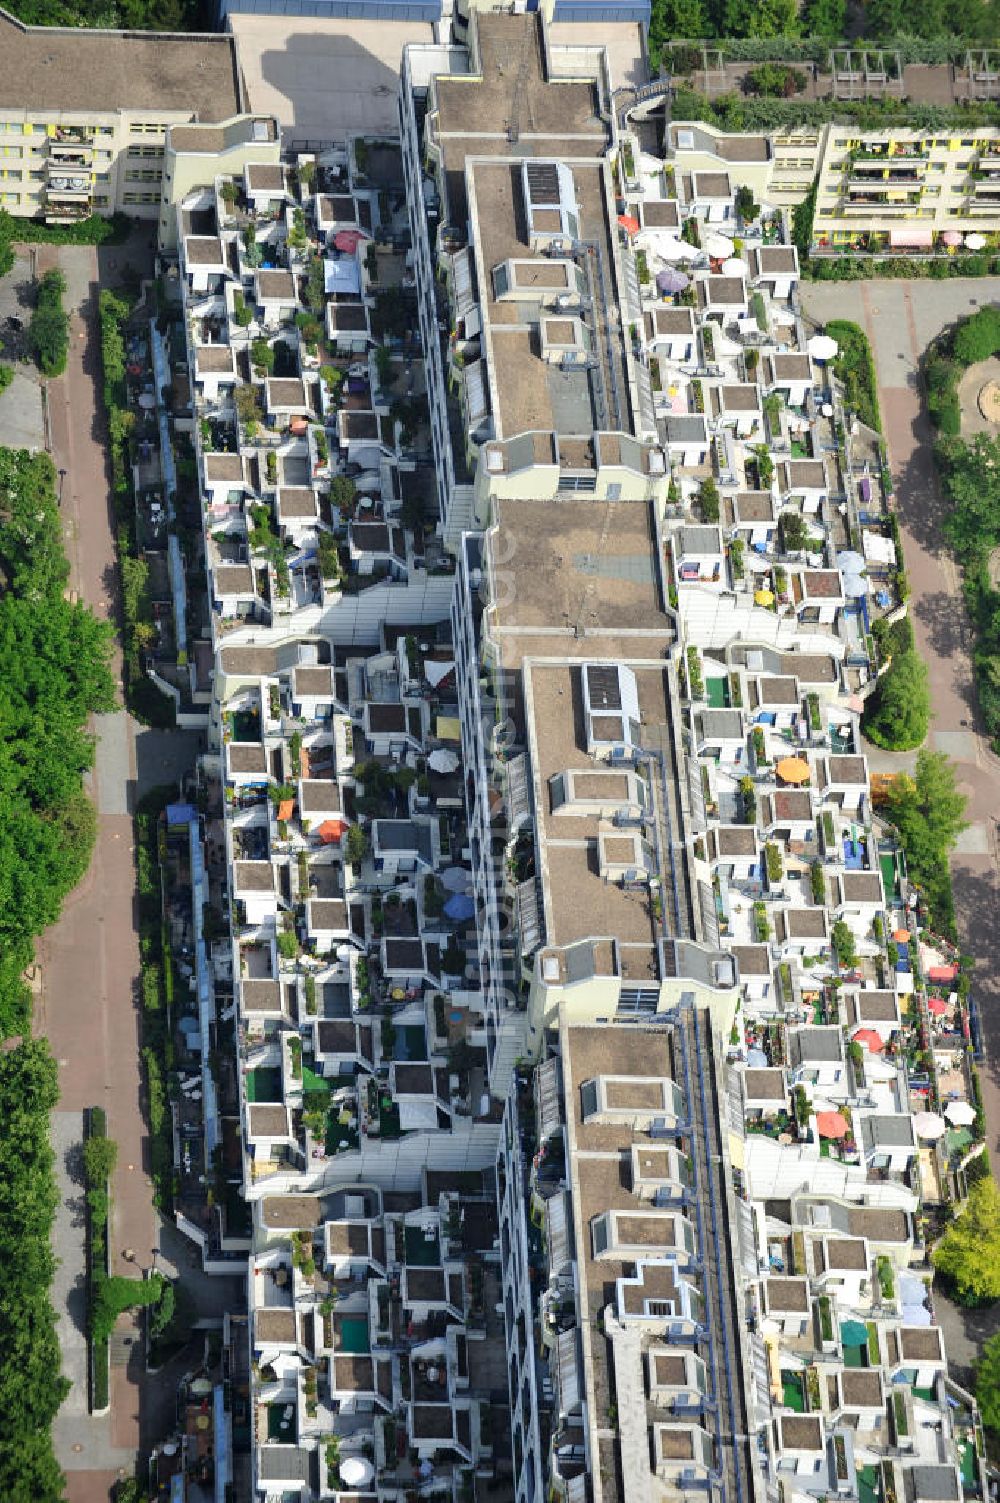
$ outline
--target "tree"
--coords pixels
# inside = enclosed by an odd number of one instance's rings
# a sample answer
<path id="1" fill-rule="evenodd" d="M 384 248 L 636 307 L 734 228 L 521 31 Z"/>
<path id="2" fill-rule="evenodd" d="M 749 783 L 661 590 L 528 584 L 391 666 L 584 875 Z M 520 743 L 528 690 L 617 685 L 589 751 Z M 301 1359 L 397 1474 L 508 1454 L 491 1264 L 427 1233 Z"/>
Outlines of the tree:
<path id="1" fill-rule="evenodd" d="M 928 733 L 930 714 L 930 696 L 926 666 L 913 650 L 893 657 L 889 667 L 879 678 L 874 692 L 866 704 L 862 725 L 864 736 L 877 746 L 896 751 L 913 749 L 922 743 Z"/>
<path id="2" fill-rule="evenodd" d="M 745 225 L 756 220 L 760 212 L 760 207 L 754 197 L 752 189 L 745 185 L 741 185 L 736 189 L 735 204 L 738 216 Z"/>
<path id="3" fill-rule="evenodd" d="M 797 37 L 800 33 L 797 0 L 724 0 L 722 11 L 721 34 L 731 37 Z"/>
<path id="4" fill-rule="evenodd" d="M 802 515 L 796 512 L 782 514 L 781 528 L 785 552 L 797 552 L 809 549 L 815 542 Z"/>
<path id="5" fill-rule="evenodd" d="M 35 309 L 30 322 L 28 337 L 32 352 L 43 374 L 50 377 L 58 376 L 65 370 L 68 352 L 68 316 L 62 306 L 62 296 L 65 290 L 65 280 L 60 270 L 54 269 L 44 273 L 38 284 Z"/>
<path id="6" fill-rule="evenodd" d="M 968 443 L 955 439 L 945 439 L 938 444 L 936 454 L 945 490 L 953 510 L 943 523 L 946 536 L 962 562 L 967 562 L 992 549 L 1000 539 L 1000 511 L 996 500 L 1000 486 L 1000 438 L 981 434 Z"/>
<path id="7" fill-rule="evenodd" d="M 58 1199 L 49 1134 L 49 1116 L 58 1099 L 56 1064 L 45 1041 L 27 1040 L 0 1056 L 0 1257 L 5 1275 L 0 1283 L 0 1401 L 3 1405 L 4 1423 L 0 1436 L 0 1496 L 13 1500 L 41 1500 L 52 1503 L 63 1497 L 63 1481 L 51 1447 L 50 1426 L 70 1385 L 60 1375 L 60 1355 L 50 1291 L 55 1264 L 50 1238 Z"/>
<path id="8" fill-rule="evenodd" d="M 655 65 L 660 58 L 663 46 L 673 38 L 697 39 L 711 34 L 711 28 L 703 0 L 653 0 L 649 26 L 649 49 L 651 62 Z M 669 57 L 664 60 L 669 68 Z"/>
<path id="9" fill-rule="evenodd" d="M 251 358 L 254 365 L 261 372 L 268 374 L 274 371 L 275 359 L 275 350 L 265 337 L 253 341 L 251 347 Z"/>
<path id="10" fill-rule="evenodd" d="M 698 497 L 698 503 L 702 521 L 711 524 L 719 522 L 721 503 L 720 493 L 713 478 L 709 477 L 704 480 L 699 488 Z"/>
<path id="11" fill-rule="evenodd" d="M 897 826 L 905 851 L 911 880 L 921 890 L 938 928 L 947 934 L 954 930 L 954 918 L 948 856 L 965 824 L 965 797 L 957 791 L 954 767 L 944 754 L 923 749 L 918 753 L 913 779 L 898 775 L 893 783 L 886 807 L 887 817 Z"/>
<path id="12" fill-rule="evenodd" d="M 354 481 L 349 477 L 337 475 L 331 479 L 329 494 L 331 505 L 337 508 L 343 516 L 352 515 L 357 495 L 357 488 Z"/>
<path id="13" fill-rule="evenodd" d="M 348 830 L 346 840 L 346 855 L 348 862 L 356 868 L 362 864 L 369 848 L 368 838 L 365 831 L 360 825 L 352 824 Z"/>
<path id="14" fill-rule="evenodd" d="M 981 1305 L 1000 1298 L 1000 1190 L 992 1177 L 986 1177 L 973 1184 L 964 1209 L 951 1224 L 932 1255 L 932 1264 L 947 1282 L 956 1301 L 965 1306 Z"/>
<path id="15" fill-rule="evenodd" d="M 992 305 L 986 305 L 960 323 L 953 338 L 952 347 L 955 358 L 965 366 L 983 361 L 994 355 L 1000 347 L 1000 310 Z"/>
<path id="16" fill-rule="evenodd" d="M 844 35 L 846 16 L 846 0 L 806 0 L 802 11 L 804 35 L 839 39 Z"/>
<path id="17" fill-rule="evenodd" d="M 854 935 L 849 925 L 844 920 L 838 920 L 834 923 L 831 933 L 831 947 L 840 966 L 848 970 L 853 969 L 857 962 L 857 955 Z"/>

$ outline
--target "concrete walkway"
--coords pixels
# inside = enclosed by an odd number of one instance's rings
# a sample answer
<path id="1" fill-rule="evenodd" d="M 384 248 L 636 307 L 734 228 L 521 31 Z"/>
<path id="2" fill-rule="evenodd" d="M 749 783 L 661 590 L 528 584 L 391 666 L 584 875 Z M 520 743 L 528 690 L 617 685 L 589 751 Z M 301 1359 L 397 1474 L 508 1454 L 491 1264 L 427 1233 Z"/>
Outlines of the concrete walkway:
<path id="1" fill-rule="evenodd" d="M 912 590 L 910 610 L 917 646 L 929 668 L 933 710 L 929 744 L 954 760 L 970 823 L 952 860 L 955 901 L 962 947 L 977 960 L 973 983 L 985 1031 L 988 1065 L 981 1071 L 989 1148 L 995 1159 L 1000 1142 L 1000 866 L 996 819 L 1000 812 L 1000 765 L 980 727 L 970 657 L 972 638 L 963 603 L 958 572 L 940 534 L 943 508 L 933 461 L 933 434 L 922 405 L 918 374 L 920 353 L 942 330 L 983 304 L 1000 300 L 1000 278 L 804 284 L 802 299 L 806 312 L 819 322 L 835 317 L 854 319 L 866 330 L 875 356 L 883 425 L 889 449 L 907 570 Z M 871 765 L 882 768 L 911 765 L 912 753 L 897 757 L 878 752 Z"/>
<path id="2" fill-rule="evenodd" d="M 164 747 L 137 764 L 135 724 L 121 712 L 96 718 L 97 752 L 90 788 L 99 816 L 94 857 L 87 875 L 67 901 L 60 922 L 40 941 L 41 991 L 36 1001 L 35 1030 L 48 1037 L 58 1063 L 61 1101 L 53 1123 L 61 1201 L 54 1233 L 60 1268 L 55 1289 L 65 1372 L 74 1386 L 53 1428 L 57 1456 L 66 1473 L 69 1503 L 104 1503 L 114 1478 L 134 1467 L 136 1453 L 156 1435 L 146 1426 L 145 1377 L 139 1346 L 115 1345 L 129 1357 L 127 1365 L 112 1367 L 112 1413 L 100 1419 L 87 1414 L 86 1357 L 81 1328 L 84 1267 L 84 1232 L 77 1164 L 84 1109 L 103 1104 L 110 1134 L 119 1145 L 110 1238 L 113 1271 L 134 1272 L 150 1264 L 160 1231 L 153 1207 L 139 1059 L 138 947 L 131 811 L 139 784 L 162 782 L 177 769 L 150 765 L 169 758 Z M 67 306 L 72 309 L 70 357 L 66 376 L 48 384 L 52 455 L 57 468 L 66 470 L 62 496 L 65 541 L 71 564 L 71 584 L 98 615 L 118 620 L 118 588 L 104 418 L 99 405 L 100 347 L 97 317 L 98 253 L 90 247 L 45 247 L 39 248 L 39 271 L 59 262 L 67 281 Z M 126 1246 L 136 1251 L 136 1265 L 130 1268 L 120 1257 Z M 121 658 L 116 646 L 113 669 L 120 682 Z M 124 1322 L 124 1341 L 138 1333 Z M 180 736 L 181 749 L 189 757 L 192 747 Z"/>

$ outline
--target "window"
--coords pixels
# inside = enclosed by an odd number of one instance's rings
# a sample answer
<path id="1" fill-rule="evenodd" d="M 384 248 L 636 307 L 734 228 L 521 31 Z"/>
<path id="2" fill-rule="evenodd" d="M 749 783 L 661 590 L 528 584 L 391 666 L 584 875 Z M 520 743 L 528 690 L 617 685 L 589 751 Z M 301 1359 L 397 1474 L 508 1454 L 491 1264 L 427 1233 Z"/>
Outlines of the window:
<path id="1" fill-rule="evenodd" d="M 144 193 L 126 192 L 123 196 L 123 202 L 127 204 L 155 204 L 159 203 L 159 194 L 153 193 Z"/>
<path id="2" fill-rule="evenodd" d="M 581 1105 L 584 1118 L 596 1113 L 598 1105 L 598 1091 L 596 1081 L 590 1080 L 581 1087 Z"/>
<path id="3" fill-rule="evenodd" d="M 616 1011 L 618 1015 L 656 1014 L 659 998 L 659 988 L 655 986 L 622 986 Z"/>
<path id="4" fill-rule="evenodd" d="M 610 1242 L 608 1220 L 607 1216 L 601 1216 L 592 1222 L 592 1237 L 593 1253 L 595 1257 L 599 1256 L 607 1250 Z"/>
<path id="5" fill-rule="evenodd" d="M 646 1312 L 650 1317 L 667 1318 L 672 1316 L 674 1312 L 673 1302 L 657 1299 L 645 1301 Z"/>

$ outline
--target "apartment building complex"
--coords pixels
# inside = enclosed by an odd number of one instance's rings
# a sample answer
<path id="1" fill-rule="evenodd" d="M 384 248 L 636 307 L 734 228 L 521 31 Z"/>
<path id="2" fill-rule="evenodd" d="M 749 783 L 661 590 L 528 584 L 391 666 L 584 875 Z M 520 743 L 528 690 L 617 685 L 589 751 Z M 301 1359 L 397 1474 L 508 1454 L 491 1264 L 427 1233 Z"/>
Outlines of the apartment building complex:
<path id="1" fill-rule="evenodd" d="M 764 135 L 732 135 L 705 124 L 677 122 L 667 129 L 668 153 L 679 178 L 678 191 L 682 197 L 694 193 L 693 179 L 700 174 L 727 173 L 735 186 L 748 185 L 762 200 L 788 212 L 816 187 L 812 250 L 817 255 L 848 251 L 952 254 L 969 234 L 994 240 L 1000 221 L 1000 130 L 992 126 L 931 131 L 898 127 L 879 131 L 863 131 L 845 122 L 814 128 L 798 127 Z"/>
<path id="2" fill-rule="evenodd" d="M 854 415 L 798 308 L 798 261 L 781 214 L 810 149 L 787 137 L 774 187 L 764 173 L 776 143 L 671 134 L 661 158 L 619 119 L 602 48 L 553 48 L 544 16 L 473 13 L 467 46 L 409 47 L 399 87 L 399 140 L 354 138 L 316 153 L 283 154 L 277 121 L 233 112 L 165 121 L 158 238 L 169 264 L 157 308 L 131 333 L 129 382 L 141 417 L 134 436 L 139 534 L 162 544 L 165 600 L 149 665 L 183 712 L 207 719 L 210 745 L 190 800 L 167 808 L 161 847 L 175 872 L 177 940 L 191 941 L 192 986 L 177 1023 L 178 1218 L 211 1271 L 248 1270 L 249 1401 L 230 1425 L 235 1488 L 260 1499 L 501 1500 L 789 1502 L 793 1494 L 863 1503 L 961 1503 L 983 1495 L 982 1437 L 973 1400 L 948 1377 L 926 1261 L 927 1220 L 976 1173 L 966 1013 L 952 953 L 928 944 L 893 832 L 878 818 L 858 718 L 904 595 L 885 449 Z M 754 185 L 762 212 L 740 219 L 736 186 Z"/>
<path id="3" fill-rule="evenodd" d="M 5 81 L 0 94 L 0 205 L 12 214 L 65 225 L 90 214 L 122 211 L 139 218 L 157 219 L 163 195 L 170 196 L 169 172 L 165 174 L 165 139 L 168 126 L 185 122 L 219 122 L 236 115 L 244 105 L 233 38 L 217 35 L 156 35 L 26 26 L 0 8 L 0 53 L 4 60 Z"/>

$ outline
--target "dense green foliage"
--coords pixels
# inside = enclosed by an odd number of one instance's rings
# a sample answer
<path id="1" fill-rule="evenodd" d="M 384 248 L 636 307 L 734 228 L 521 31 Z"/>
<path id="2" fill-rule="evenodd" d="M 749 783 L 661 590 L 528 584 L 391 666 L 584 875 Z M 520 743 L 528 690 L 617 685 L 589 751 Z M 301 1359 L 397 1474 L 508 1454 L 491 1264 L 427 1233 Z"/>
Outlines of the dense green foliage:
<path id="1" fill-rule="evenodd" d="M 943 490 L 951 508 L 943 529 L 962 567 L 965 602 L 977 636 L 973 659 L 980 708 L 985 728 L 996 750 L 1000 745 L 1000 594 L 991 581 L 990 556 L 1000 544 L 1000 439 L 980 434 L 968 443 L 956 437 L 942 438 L 935 452 Z"/>
<path id="2" fill-rule="evenodd" d="M 49 1239 L 58 1198 L 53 1169 L 54 1157 L 49 1138 L 49 1116 L 58 1099 L 57 1070 L 45 1041 L 26 1041 L 0 1056 L 0 1260 L 4 1272 L 0 1287 L 0 1400 L 5 1418 L 0 1433 L 0 1496 L 15 1503 L 58 1503 L 63 1497 L 63 1480 L 51 1446 L 50 1427 L 69 1386 L 60 1375 L 60 1356 L 55 1319 L 49 1296 L 55 1264 Z"/>
<path id="3" fill-rule="evenodd" d="M 58 918 L 63 898 L 81 878 L 89 862 L 95 827 L 94 812 L 82 789 L 82 775 L 93 763 L 93 742 L 85 727 L 90 713 L 114 708 L 113 686 L 108 664 L 111 630 L 82 605 L 63 598 L 68 572 L 55 496 L 53 467 L 47 456 L 0 449 L 0 726 L 0 797 L 5 813 L 0 825 L 0 1035 L 7 1036 L 26 1029 L 29 1001 L 21 977 L 32 956 L 32 939 Z"/>
<path id="4" fill-rule="evenodd" d="M 877 432 L 882 431 L 878 404 L 877 381 L 873 357 L 867 336 L 860 326 L 848 320 L 835 320 L 827 323 L 825 332 L 837 342 L 839 349 L 833 364 L 834 373 L 843 385 L 845 404 L 858 415 L 862 422 Z"/>
<path id="5" fill-rule="evenodd" d="M 846 0 L 805 0 L 800 7 L 795 0 L 687 0 L 652 0 L 649 38 L 651 55 L 682 75 L 698 65 L 687 46 L 674 49 L 672 65 L 667 45 L 677 38 L 691 43 L 699 39 L 762 42 L 774 39 L 788 45 L 788 60 L 805 58 L 826 64 L 825 50 L 831 40 L 845 38 Z M 924 44 L 923 60 L 944 62 L 963 41 L 995 42 L 1000 35 L 1000 15 L 991 0 L 932 0 L 915 10 L 906 0 L 866 0 L 863 37 L 871 44 Z"/>
<path id="6" fill-rule="evenodd" d="M 984 1426 L 995 1434 L 1000 1434 L 1000 1333 L 986 1340 L 975 1370 L 974 1389 Z"/>
<path id="7" fill-rule="evenodd" d="M 173 998 L 174 975 L 172 954 L 162 915 L 158 830 L 158 816 L 174 794 L 170 787 L 153 789 L 141 802 L 135 817 L 140 942 L 142 1023 L 142 1059 L 146 1090 L 146 1106 L 150 1135 L 151 1174 L 154 1184 L 154 1203 L 169 1214 L 174 1194 L 172 1125 L 167 1086 L 174 1068 L 174 1052 L 168 1012 Z"/>
<path id="8" fill-rule="evenodd" d="M 955 437 L 960 433 L 961 420 L 958 385 L 965 368 L 990 358 L 1000 350 L 1000 309 L 989 304 L 959 323 L 951 333 L 943 335 L 928 351 L 924 364 L 928 412 L 934 426 L 944 437 Z"/>
<path id="9" fill-rule="evenodd" d="M 910 750 L 921 745 L 928 733 L 930 713 L 930 695 L 926 665 L 914 650 L 894 654 L 888 667 L 879 678 L 875 690 L 866 702 L 863 720 L 863 732 L 868 740 L 881 748 L 897 751 Z"/>
<path id="10" fill-rule="evenodd" d="M 954 125 L 963 129 L 1000 123 L 1000 104 L 978 103 L 960 107 L 917 105 L 894 98 L 860 101 L 803 98 L 777 99 L 731 92 L 709 97 L 695 89 L 680 87 L 675 90 L 672 117 L 679 121 L 708 121 L 727 131 L 764 131 L 785 127 L 819 125 L 835 122 L 856 123 L 861 130 L 876 130 L 895 125 L 902 125 L 930 132 L 943 131 Z"/>
<path id="11" fill-rule="evenodd" d="M 212 22 L 213 8 L 208 0 L 5 0 L 5 8 L 24 22 L 37 25 L 72 26 L 170 31 L 210 29 Z"/>
<path id="12" fill-rule="evenodd" d="M 957 791 L 954 766 L 944 754 L 923 749 L 917 755 L 913 779 L 901 774 L 895 779 L 886 805 L 886 816 L 897 826 L 904 849 L 911 881 L 920 891 L 929 910 L 933 927 L 948 937 L 954 937 L 955 923 L 948 857 L 964 827 L 965 797 Z"/>
<path id="13" fill-rule="evenodd" d="M 94 1295 L 91 1315 L 93 1338 L 99 1342 L 107 1342 L 119 1316 L 127 1310 L 155 1305 L 160 1301 L 164 1282 L 163 1275 L 153 1274 L 147 1279 L 138 1279 L 115 1275 L 99 1277 L 95 1282 Z"/>
<path id="14" fill-rule="evenodd" d="M 60 270 L 53 268 L 43 274 L 38 283 L 36 294 L 36 303 L 31 319 L 28 334 L 29 345 L 42 373 L 50 378 L 62 374 L 66 367 L 69 341 L 69 318 L 62 305 L 62 298 L 65 291 L 65 278 Z"/>
<path id="15" fill-rule="evenodd" d="M 948 1229 L 932 1255 L 933 1265 L 949 1286 L 949 1291 L 958 1303 L 968 1306 L 985 1304 L 1000 1298 L 1000 1190 L 993 1179 L 989 1177 L 980 1180 L 971 1186 L 965 1208 Z"/>
<path id="16" fill-rule="evenodd" d="M 112 483 L 117 521 L 117 541 L 122 580 L 123 623 L 123 672 L 125 700 L 131 714 L 143 723 L 170 727 L 174 722 L 174 703 L 158 690 L 144 670 L 143 653 L 154 637 L 152 605 L 148 587 L 148 566 L 138 555 L 131 495 L 130 466 L 130 443 L 135 418 L 126 401 L 124 328 L 131 310 L 128 300 L 106 289 L 99 294 L 104 407 L 107 416 L 112 469 Z"/>
<path id="17" fill-rule="evenodd" d="M 14 372 L 13 367 L 5 363 L 0 363 L 0 396 L 7 389 L 13 380 Z"/>

